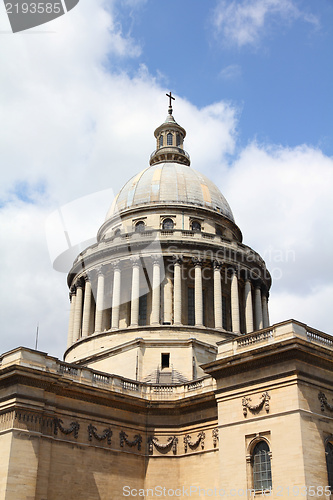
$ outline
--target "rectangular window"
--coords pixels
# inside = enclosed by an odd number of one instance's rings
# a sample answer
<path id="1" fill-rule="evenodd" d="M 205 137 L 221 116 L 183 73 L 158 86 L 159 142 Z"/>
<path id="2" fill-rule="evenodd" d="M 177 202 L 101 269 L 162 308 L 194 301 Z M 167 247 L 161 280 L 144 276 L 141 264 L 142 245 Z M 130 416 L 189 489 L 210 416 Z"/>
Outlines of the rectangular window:
<path id="1" fill-rule="evenodd" d="M 162 369 L 171 367 L 170 366 L 170 354 L 168 353 L 162 353 L 161 356 L 161 367 Z"/>
<path id="2" fill-rule="evenodd" d="M 147 294 L 146 294 L 139 297 L 139 326 L 145 326 L 147 323 Z"/>
<path id="3" fill-rule="evenodd" d="M 193 326 L 195 325 L 195 289 L 189 287 L 188 290 L 188 325 Z M 205 291 L 204 289 L 202 293 L 203 307 L 203 324 L 204 326 L 206 322 L 205 313 Z"/>
<path id="4" fill-rule="evenodd" d="M 227 330 L 227 314 L 226 301 L 226 297 L 224 296 L 222 296 L 222 325 L 225 330 Z"/>
<path id="5" fill-rule="evenodd" d="M 190 288 L 189 286 L 188 291 L 188 325 L 193 326 L 195 325 L 195 305 L 194 292 L 194 288 Z"/>

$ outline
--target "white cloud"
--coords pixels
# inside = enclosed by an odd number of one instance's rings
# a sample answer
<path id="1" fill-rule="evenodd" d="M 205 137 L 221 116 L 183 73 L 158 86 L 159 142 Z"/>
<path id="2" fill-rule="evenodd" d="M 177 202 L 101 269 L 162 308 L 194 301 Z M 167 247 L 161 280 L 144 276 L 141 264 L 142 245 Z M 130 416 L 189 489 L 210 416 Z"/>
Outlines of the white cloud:
<path id="1" fill-rule="evenodd" d="M 243 150 L 221 185 L 222 190 L 230 203 L 237 222 L 244 234 L 244 242 L 260 253 L 265 260 L 268 268 L 273 276 L 273 283 L 270 306 L 274 322 L 292 317 L 318 328 L 331 329 L 331 313 L 328 305 L 332 300 L 332 276 L 331 249 L 333 245 L 333 233 L 331 221 L 333 210 L 332 188 L 333 184 L 333 160 L 318 150 L 307 146 L 293 148 L 269 147 L 253 143 Z"/>
<path id="2" fill-rule="evenodd" d="M 140 50 L 133 40 L 123 34 L 114 9 L 115 2 L 108 2 L 108 12 L 104 9 L 102 0 L 94 2 L 81 2 L 68 14 L 49 24 L 45 30 L 55 30 L 55 33 L 6 35 L 6 44 L 0 46 L 2 69 L 0 77 L 2 118 L 4 125 L 0 138 L 0 145 L 2 153 L 0 199 L 1 258 L 3 263 L 1 295 L 3 337 L 0 348 L 1 352 L 22 344 L 33 346 L 36 326 L 40 324 L 40 348 L 60 357 L 65 348 L 69 305 L 65 274 L 57 273 L 52 267 L 54 257 L 53 246 L 49 257 L 44 223 L 53 211 L 78 198 L 108 189 L 117 192 L 130 177 L 147 166 L 150 154 L 155 147 L 154 129 L 163 121 L 167 113 L 166 91 L 144 66 L 139 66 L 137 72 L 132 78 L 118 69 L 128 57 L 136 57 Z M 189 137 L 186 146 L 192 154 L 197 168 L 204 168 L 207 158 L 216 165 L 226 151 L 232 151 L 234 146 L 235 112 L 229 104 L 219 103 L 200 110 L 184 100 L 177 99 L 176 118 L 188 128 Z M 113 198 L 109 200 L 101 199 L 89 214 L 95 219 L 96 233 Z M 2 16 L 0 29 L 7 30 L 6 19 Z M 199 146 L 205 141 L 206 152 Z"/>
<path id="3" fill-rule="evenodd" d="M 1 276 L 2 337 L 0 352 L 22 345 L 33 347 L 36 327 L 39 321 L 40 337 L 39 348 L 61 357 L 66 344 L 69 303 L 65 274 L 54 271 L 47 247 L 45 223 L 49 214 L 64 204 L 83 196 L 111 188 L 115 193 L 134 174 L 146 167 L 150 153 L 155 147 L 153 131 L 164 119 L 167 113 L 165 90 L 143 65 L 132 78 L 119 70 L 119 62 L 138 55 L 141 50 L 130 37 L 123 35 L 114 10 L 115 2 L 108 2 L 108 12 L 101 0 L 82 2 L 68 14 L 48 25 L 55 33 L 32 35 L 22 34 L 6 35 L 6 44 L 0 45 L 2 68 L 0 76 L 2 119 L 4 125 L 0 138 L 1 156 L 0 219 L 2 271 Z M 245 149 L 232 167 L 227 168 L 226 155 L 234 152 L 237 135 L 238 109 L 230 103 L 218 102 L 199 110 L 186 100 L 178 98 L 175 104 L 175 119 L 188 130 L 185 147 L 191 155 L 193 168 L 200 170 L 217 183 L 233 208 L 237 221 L 246 234 L 245 242 L 263 254 L 269 247 L 295 250 L 297 260 L 283 267 L 283 278 L 277 282 L 280 303 L 283 307 L 285 294 L 293 294 L 298 297 L 310 293 L 314 286 L 327 287 L 327 266 L 331 263 L 328 216 L 331 206 L 327 194 L 331 161 L 318 151 L 306 147 L 293 149 L 267 149 L 254 144 Z M 96 233 L 108 208 L 108 200 L 102 200 L 90 213 L 95 219 Z M 313 294 L 313 308 L 317 311 L 324 307 L 319 294 Z M 320 316 L 328 323 L 331 313 L 328 305 Z M 8 29 L 5 18 L 1 17 L 0 31 Z M 297 312 L 300 301 L 295 300 L 295 317 L 304 320 Z M 305 209 L 300 207 L 305 199 Z"/>
<path id="4" fill-rule="evenodd" d="M 217 36 L 221 37 L 228 44 L 240 47 L 247 45 L 257 45 L 261 37 L 267 33 L 267 28 L 272 26 L 274 22 L 287 24 L 298 19 L 316 26 L 318 26 L 318 20 L 314 15 L 301 11 L 296 4 L 294 0 L 225 0 L 219 0 L 214 11 L 213 23 L 215 30 Z"/>
<path id="5" fill-rule="evenodd" d="M 240 65 L 236 64 L 232 64 L 225 67 L 220 71 L 219 76 L 221 79 L 226 80 L 232 80 L 232 81 L 237 79 L 241 76 L 242 72 L 242 69 Z"/>

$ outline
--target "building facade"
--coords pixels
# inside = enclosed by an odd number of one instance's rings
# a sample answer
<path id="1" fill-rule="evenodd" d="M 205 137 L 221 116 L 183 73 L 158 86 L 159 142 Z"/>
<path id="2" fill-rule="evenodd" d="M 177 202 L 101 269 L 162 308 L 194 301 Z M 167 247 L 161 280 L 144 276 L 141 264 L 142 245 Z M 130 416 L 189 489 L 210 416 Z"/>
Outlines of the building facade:
<path id="1" fill-rule="evenodd" d="M 332 337 L 291 319 L 270 327 L 268 305 L 271 277 L 261 256 L 245 244 L 228 203 L 215 184 L 191 167 L 189 156 L 184 149 L 185 130 L 172 117 L 171 97 L 166 121 L 155 130 L 156 148 L 150 158 L 149 166 L 127 182 L 117 195 L 97 236 L 97 242 L 79 254 L 68 275 L 71 304 L 67 346 L 63 362 L 42 352 L 19 348 L 2 355 L 0 371 L 1 393 L 0 437 L 2 451 L 0 461 L 0 498 L 49 500 L 68 499 L 119 499 L 125 497 L 213 497 L 330 498 L 328 486 L 333 483 L 333 378 Z"/>

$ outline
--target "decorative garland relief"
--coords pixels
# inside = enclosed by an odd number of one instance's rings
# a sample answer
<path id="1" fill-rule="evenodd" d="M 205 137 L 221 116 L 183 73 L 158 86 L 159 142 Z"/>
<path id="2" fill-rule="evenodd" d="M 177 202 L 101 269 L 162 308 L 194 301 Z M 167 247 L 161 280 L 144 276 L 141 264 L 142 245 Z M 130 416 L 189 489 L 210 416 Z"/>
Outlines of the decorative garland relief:
<path id="1" fill-rule="evenodd" d="M 269 405 L 270 396 L 268 392 L 268 391 L 262 393 L 259 403 L 255 405 L 251 405 L 252 398 L 248 397 L 243 396 L 242 400 L 243 412 L 244 417 L 246 417 L 249 409 L 252 413 L 259 413 L 264 406 L 267 413 L 268 413 L 270 408 Z"/>
<path id="2" fill-rule="evenodd" d="M 333 411 L 333 405 L 330 404 L 327 399 L 326 395 L 321 391 L 320 391 L 318 395 L 318 398 L 320 402 L 321 406 L 321 411 L 323 411 L 325 410 L 325 406 L 329 411 Z"/>

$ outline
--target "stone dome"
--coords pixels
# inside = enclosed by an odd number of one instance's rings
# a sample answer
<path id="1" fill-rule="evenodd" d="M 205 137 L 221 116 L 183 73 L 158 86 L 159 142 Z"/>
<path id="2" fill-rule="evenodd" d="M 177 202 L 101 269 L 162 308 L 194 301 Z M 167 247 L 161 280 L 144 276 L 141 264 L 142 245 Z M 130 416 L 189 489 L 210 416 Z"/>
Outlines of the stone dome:
<path id="1" fill-rule="evenodd" d="M 201 173 L 186 165 L 173 162 L 166 162 L 152 165 L 130 179 L 119 192 L 114 201 L 107 215 L 106 220 L 118 213 L 140 206 L 168 204 L 169 206 L 178 205 L 197 206 L 213 210 L 221 214 L 234 222 L 234 218 L 228 202 L 214 183 Z"/>

